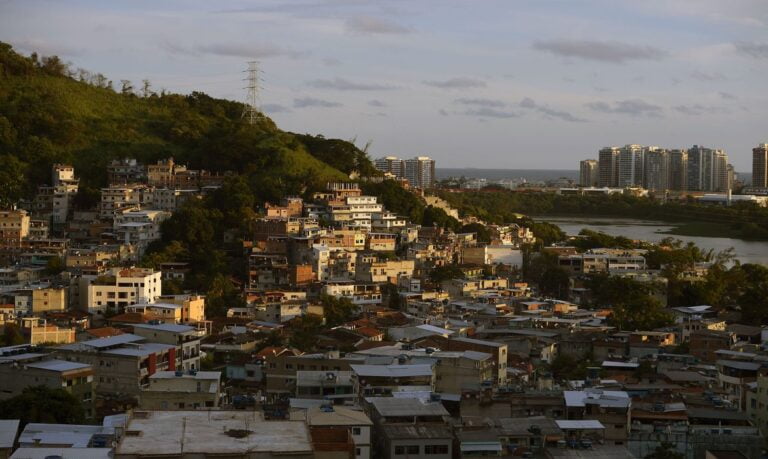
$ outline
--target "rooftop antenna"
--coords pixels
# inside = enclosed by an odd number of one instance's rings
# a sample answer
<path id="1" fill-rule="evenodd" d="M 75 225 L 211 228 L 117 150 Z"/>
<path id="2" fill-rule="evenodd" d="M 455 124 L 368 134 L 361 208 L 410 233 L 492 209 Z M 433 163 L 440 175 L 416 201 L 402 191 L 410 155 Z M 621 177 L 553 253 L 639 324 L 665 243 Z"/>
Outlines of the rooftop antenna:
<path id="1" fill-rule="evenodd" d="M 248 77 L 243 80 L 247 82 L 247 86 L 242 89 L 248 89 L 246 104 L 241 117 L 247 119 L 248 123 L 252 125 L 262 116 L 258 108 L 258 92 L 259 88 L 258 83 L 259 80 L 258 75 L 259 74 L 258 61 L 248 61 L 248 70 L 244 71 L 248 73 Z"/>

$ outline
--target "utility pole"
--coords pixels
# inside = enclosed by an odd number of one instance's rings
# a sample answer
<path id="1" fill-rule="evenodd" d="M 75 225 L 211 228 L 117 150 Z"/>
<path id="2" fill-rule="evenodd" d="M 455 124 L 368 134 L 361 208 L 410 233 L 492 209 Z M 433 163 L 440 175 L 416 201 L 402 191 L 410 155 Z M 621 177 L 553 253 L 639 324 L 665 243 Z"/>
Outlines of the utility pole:
<path id="1" fill-rule="evenodd" d="M 258 92 L 259 88 L 258 83 L 258 76 L 259 70 L 257 61 L 248 61 L 248 70 L 244 71 L 248 73 L 248 77 L 243 80 L 247 82 L 247 86 L 243 88 L 248 90 L 246 104 L 241 117 L 247 119 L 248 123 L 252 125 L 262 116 L 258 108 Z"/>

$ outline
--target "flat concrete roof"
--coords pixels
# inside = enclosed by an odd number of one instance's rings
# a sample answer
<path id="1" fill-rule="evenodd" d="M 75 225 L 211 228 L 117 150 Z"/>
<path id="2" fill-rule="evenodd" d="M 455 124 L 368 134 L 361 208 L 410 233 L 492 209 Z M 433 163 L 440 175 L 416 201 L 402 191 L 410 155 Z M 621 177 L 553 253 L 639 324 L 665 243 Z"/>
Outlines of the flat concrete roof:
<path id="1" fill-rule="evenodd" d="M 55 448 L 23 447 L 17 449 L 9 459 L 45 459 L 53 457 L 65 459 L 109 459 L 112 457 L 111 452 L 111 448 L 69 448 L 57 447 Z"/>
<path id="2" fill-rule="evenodd" d="M 91 365 L 82 363 L 65 361 L 65 360 L 52 359 L 50 360 L 27 364 L 26 366 L 30 368 L 35 368 L 45 370 L 60 372 L 75 370 L 90 369 Z"/>
<path id="3" fill-rule="evenodd" d="M 20 420 L 16 419 L 17 420 L 0 420 L 0 448 L 4 449 L 8 449 L 13 448 L 14 443 L 19 429 Z"/>
<path id="4" fill-rule="evenodd" d="M 311 439 L 306 424 L 302 421 L 264 421 L 260 412 L 226 411 L 136 411 L 126 427 L 125 436 L 116 449 L 117 454 L 155 455 L 214 454 L 244 455 L 257 452 L 296 453 L 312 453 Z M 238 431 L 249 431 L 241 439 Z"/>

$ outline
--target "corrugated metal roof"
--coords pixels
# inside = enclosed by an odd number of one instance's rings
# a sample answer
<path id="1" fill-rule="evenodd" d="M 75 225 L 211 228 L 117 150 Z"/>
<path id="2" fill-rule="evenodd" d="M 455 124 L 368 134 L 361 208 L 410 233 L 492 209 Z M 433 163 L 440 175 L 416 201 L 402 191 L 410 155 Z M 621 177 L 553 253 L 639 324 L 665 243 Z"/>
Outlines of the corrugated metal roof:
<path id="1" fill-rule="evenodd" d="M 50 360 L 32 363 L 25 365 L 30 368 L 36 368 L 45 370 L 62 372 L 74 370 L 91 368 L 91 365 L 82 363 L 65 361 L 65 360 L 52 359 Z"/>
<path id="2" fill-rule="evenodd" d="M 565 430 L 601 430 L 605 428 L 599 421 L 595 420 L 555 420 L 555 422 L 560 429 Z"/>
<path id="3" fill-rule="evenodd" d="M 83 345 L 94 348 L 106 348 L 119 345 L 140 341 L 144 340 L 146 338 L 133 334 L 123 334 L 109 337 L 74 343 L 78 345 Z"/>
<path id="4" fill-rule="evenodd" d="M 385 416 L 448 416 L 449 414 L 440 402 L 431 402 L 427 400 L 410 398 L 386 397 L 371 397 L 366 399 L 367 402 L 371 403 L 380 415 Z"/>

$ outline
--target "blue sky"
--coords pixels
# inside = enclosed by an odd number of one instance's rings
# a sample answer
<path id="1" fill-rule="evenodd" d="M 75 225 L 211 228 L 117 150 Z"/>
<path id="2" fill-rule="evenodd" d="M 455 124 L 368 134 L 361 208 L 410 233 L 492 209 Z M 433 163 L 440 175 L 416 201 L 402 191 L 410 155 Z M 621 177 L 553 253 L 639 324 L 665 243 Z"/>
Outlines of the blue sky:
<path id="1" fill-rule="evenodd" d="M 726 149 L 737 170 L 750 171 L 752 146 L 768 140 L 768 0 L 522 1 L 272 0 L 252 1 L 108 1 L 0 0 L 0 38 L 25 53 L 56 54 L 82 68 L 103 73 L 115 81 L 150 79 L 154 88 L 186 93 L 197 90 L 219 97 L 243 100 L 246 61 L 257 58 L 262 69 L 260 106 L 284 129 L 372 143 L 370 155 L 433 156 L 441 167 L 576 168 L 578 160 L 596 156 L 600 146 L 635 143 L 679 148 L 697 144 Z"/>

